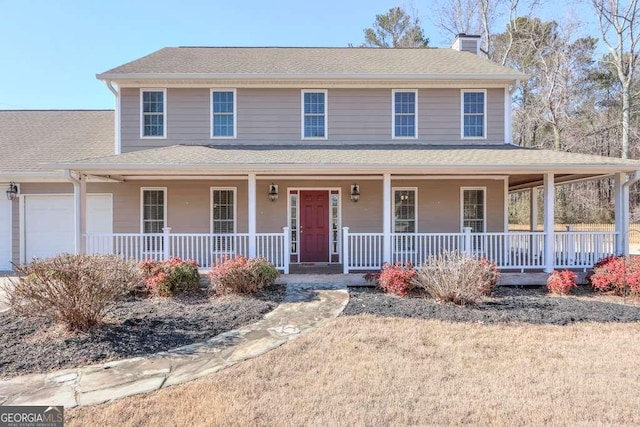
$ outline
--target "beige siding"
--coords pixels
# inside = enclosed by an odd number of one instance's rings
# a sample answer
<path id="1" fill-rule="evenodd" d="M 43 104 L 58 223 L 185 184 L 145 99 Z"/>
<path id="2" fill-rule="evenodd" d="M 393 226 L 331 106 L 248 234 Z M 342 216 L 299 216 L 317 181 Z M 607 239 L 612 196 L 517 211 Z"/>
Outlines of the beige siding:
<path id="1" fill-rule="evenodd" d="M 301 136 L 301 91 L 297 89 L 237 89 L 237 139 L 210 139 L 210 90 L 206 88 L 194 89 L 167 89 L 167 139 L 140 139 L 140 89 L 123 88 L 121 100 L 122 128 L 122 152 L 179 144 L 238 144 L 243 143 L 274 144 L 391 143 L 406 143 L 407 140 L 392 140 L 392 91 L 388 89 L 329 89 L 328 94 L 328 140 L 302 141 Z M 460 139 L 461 95 L 459 89 L 420 89 L 418 93 L 418 142 L 438 144 L 504 143 L 504 89 L 487 89 L 487 140 L 477 141 Z"/>
<path id="2" fill-rule="evenodd" d="M 257 232 L 280 232 L 287 222 L 288 189 L 340 189 L 342 209 L 342 227 L 348 226 L 352 232 L 382 232 L 382 207 L 381 203 L 382 185 L 382 180 L 369 180 L 359 182 L 361 195 L 359 202 L 355 203 L 350 200 L 350 186 L 358 180 L 348 181 L 304 180 L 278 181 L 279 189 L 279 199 L 275 202 L 271 202 L 267 197 L 269 181 L 259 180 L 257 189 L 258 193 L 257 202 Z"/>
<path id="3" fill-rule="evenodd" d="M 190 181 L 135 181 L 123 183 L 89 183 L 87 191 L 91 193 L 111 193 L 113 197 L 113 232 L 118 233 L 140 233 L 141 187 L 167 187 L 167 224 L 175 233 L 210 233 L 211 204 L 210 187 L 235 187 L 237 191 L 237 232 L 248 232 L 247 207 L 247 180 L 221 181 L 194 180 Z M 382 180 L 354 180 L 279 180 L 275 183 L 279 185 L 279 199 L 272 203 L 267 196 L 270 180 L 257 180 L 257 232 L 280 232 L 287 223 L 288 189 L 308 189 L 336 188 L 341 190 L 342 227 L 349 226 L 351 232 L 382 232 Z M 460 187 L 487 187 L 487 232 L 503 232 L 505 223 L 504 196 L 504 180 L 446 180 L 428 179 L 424 180 L 392 180 L 392 187 L 418 187 L 418 232 L 460 232 Z M 23 183 L 21 187 L 21 194 L 73 194 L 72 184 Z M 19 262 L 19 222 L 18 201 L 13 203 L 13 261 Z M 350 200 L 350 185 L 356 182 L 360 185 L 361 198 L 357 203 Z"/>
<path id="4" fill-rule="evenodd" d="M 396 180 L 391 182 L 393 187 L 418 187 L 418 232 L 431 232 L 456 233 L 461 232 L 461 187 L 486 187 L 486 211 L 487 215 L 486 222 L 487 232 L 500 232 L 505 231 L 505 224 L 504 195 L 505 189 L 503 180 L 419 180 L 414 181 Z"/>

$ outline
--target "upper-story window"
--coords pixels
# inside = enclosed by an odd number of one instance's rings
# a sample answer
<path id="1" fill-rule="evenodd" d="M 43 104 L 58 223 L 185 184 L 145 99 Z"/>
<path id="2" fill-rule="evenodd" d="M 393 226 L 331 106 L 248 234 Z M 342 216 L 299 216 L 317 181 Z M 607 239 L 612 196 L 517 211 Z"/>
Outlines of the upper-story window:
<path id="1" fill-rule="evenodd" d="M 236 93 L 235 89 L 231 90 L 217 90 L 213 89 L 211 92 L 211 138 L 236 138 Z"/>
<path id="2" fill-rule="evenodd" d="M 461 125 L 462 129 L 462 138 L 477 139 L 482 139 L 486 138 L 486 90 L 462 90 L 462 121 Z"/>
<path id="3" fill-rule="evenodd" d="M 166 138 L 166 89 L 141 89 L 141 138 Z"/>
<path id="4" fill-rule="evenodd" d="M 417 120 L 417 90 L 393 90 L 393 138 L 417 138 L 417 130 L 416 126 Z"/>
<path id="5" fill-rule="evenodd" d="M 302 137 L 305 139 L 327 139 L 327 90 L 302 90 Z"/>

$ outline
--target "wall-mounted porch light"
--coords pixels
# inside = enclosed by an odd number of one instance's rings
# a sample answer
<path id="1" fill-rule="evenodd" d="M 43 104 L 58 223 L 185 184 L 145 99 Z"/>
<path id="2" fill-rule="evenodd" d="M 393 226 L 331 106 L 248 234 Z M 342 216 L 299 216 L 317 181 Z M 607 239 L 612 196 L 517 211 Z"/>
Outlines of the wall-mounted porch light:
<path id="1" fill-rule="evenodd" d="M 15 200 L 18 194 L 18 189 L 17 185 L 13 182 L 10 182 L 10 183 L 6 191 L 6 195 L 7 199 L 11 201 Z"/>
<path id="2" fill-rule="evenodd" d="M 270 201 L 275 202 L 278 198 L 278 185 L 271 183 L 269 187 L 268 198 L 269 196 Z"/>
<path id="3" fill-rule="evenodd" d="M 351 201 L 356 202 L 358 202 L 360 195 L 359 185 L 357 184 L 352 184 L 351 187 L 351 191 L 350 195 Z"/>

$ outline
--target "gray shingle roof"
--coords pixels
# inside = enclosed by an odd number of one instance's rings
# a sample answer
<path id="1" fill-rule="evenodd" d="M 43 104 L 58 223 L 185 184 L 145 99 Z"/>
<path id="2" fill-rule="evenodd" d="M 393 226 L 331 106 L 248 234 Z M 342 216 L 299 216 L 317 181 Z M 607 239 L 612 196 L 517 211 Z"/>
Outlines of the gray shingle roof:
<path id="1" fill-rule="evenodd" d="M 97 77 L 105 79 L 122 77 L 127 74 L 168 74 L 249 75 L 326 75 L 327 77 L 352 74 L 373 76 L 380 75 L 395 75 L 402 78 L 411 75 L 442 75 L 446 74 L 461 76 L 483 74 L 509 78 L 525 78 L 526 76 L 514 70 L 467 52 L 460 52 L 452 49 L 418 48 L 389 49 L 381 48 L 331 48 L 241 47 L 167 47 L 151 54 L 107 71 Z"/>
<path id="2" fill-rule="evenodd" d="M 199 146 L 181 145 L 138 151 L 117 155 L 65 163 L 67 167 L 101 170 L 164 169 L 225 170 L 233 168 L 259 168 L 266 170 L 302 169 L 311 171 L 331 167 L 348 171 L 362 168 L 380 172 L 386 169 L 411 168 L 427 171 L 432 168 L 488 168 L 504 172 L 513 168 L 552 172 L 556 169 L 586 168 L 625 171 L 640 170 L 640 161 L 590 155 L 523 148 L 509 145 L 494 145 L 442 146 L 392 144 L 387 145 L 299 146 Z"/>
<path id="3" fill-rule="evenodd" d="M 6 110 L 0 112 L 0 173 L 23 172 L 46 172 L 54 169 L 45 167 L 42 164 L 99 156 L 105 156 L 114 153 L 114 110 L 24 110 L 18 111 Z"/>

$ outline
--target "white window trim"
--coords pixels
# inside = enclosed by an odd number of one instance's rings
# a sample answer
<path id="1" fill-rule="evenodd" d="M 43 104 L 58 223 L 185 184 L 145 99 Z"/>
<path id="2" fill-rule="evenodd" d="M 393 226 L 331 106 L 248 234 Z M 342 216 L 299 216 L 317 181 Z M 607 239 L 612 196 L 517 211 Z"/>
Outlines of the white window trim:
<path id="1" fill-rule="evenodd" d="M 406 191 L 406 190 L 415 192 L 415 208 L 414 213 L 415 229 L 414 233 L 419 233 L 418 208 L 419 207 L 418 200 L 418 187 L 392 187 L 391 195 L 392 199 L 392 234 L 412 234 L 410 233 L 401 233 L 395 231 L 395 225 L 396 219 L 395 214 L 396 210 L 395 193 L 397 191 Z"/>
<path id="2" fill-rule="evenodd" d="M 237 232 L 237 187 L 210 187 L 210 233 L 214 235 L 214 231 L 213 220 L 214 222 L 213 213 L 213 202 L 214 204 L 213 192 L 216 190 L 223 190 L 221 191 L 229 190 L 233 191 L 233 203 L 234 207 L 233 216 L 234 214 L 233 223 L 233 232 L 225 234 L 236 234 Z"/>
<path id="3" fill-rule="evenodd" d="M 210 91 L 209 101 L 210 111 L 210 139 L 237 139 L 237 90 L 234 88 L 211 88 Z M 233 136 L 214 136 L 214 126 L 213 103 L 213 92 L 233 92 Z"/>
<path id="4" fill-rule="evenodd" d="M 301 140 L 328 140 L 328 89 L 301 89 Z M 305 137 L 304 118 L 305 120 L 304 101 L 304 97 L 305 93 L 324 93 L 325 98 L 324 101 L 324 137 Z"/>
<path id="5" fill-rule="evenodd" d="M 167 88 L 141 88 L 139 98 L 140 96 L 140 139 L 167 139 Z M 144 136 L 144 121 L 143 98 L 143 92 L 163 92 L 163 136 Z"/>
<path id="6" fill-rule="evenodd" d="M 391 131 L 392 139 L 407 140 L 418 139 L 418 89 L 393 89 L 391 98 L 392 104 L 392 126 Z M 395 93 L 414 93 L 415 97 L 414 116 L 415 116 L 414 123 L 414 136 L 395 136 L 395 121 L 396 117 L 395 104 Z"/>
<path id="7" fill-rule="evenodd" d="M 167 217 L 168 208 L 167 187 L 141 187 L 140 190 L 140 232 L 145 235 L 144 230 L 144 191 L 163 191 L 164 195 L 164 207 L 163 211 L 164 219 L 164 228 L 168 228 L 168 215 Z M 149 234 L 154 234 L 153 232 Z"/>
<path id="8" fill-rule="evenodd" d="M 483 228 L 482 233 L 486 233 L 488 217 L 487 219 L 487 187 L 481 186 L 476 187 L 460 187 L 460 229 L 463 233 L 464 223 L 464 191 L 469 190 L 483 190 Z"/>
<path id="9" fill-rule="evenodd" d="M 487 91 L 486 89 L 461 89 L 460 100 L 460 131 L 461 139 L 466 140 L 487 140 L 487 124 L 488 120 L 487 113 L 487 106 L 488 102 Z M 464 93 L 484 93 L 483 118 L 483 137 L 465 137 L 464 134 Z"/>

